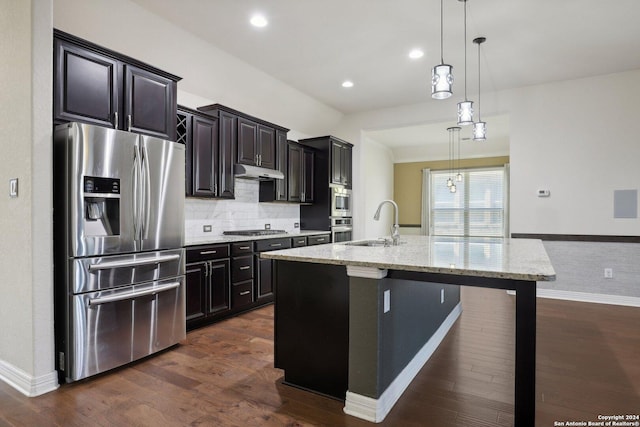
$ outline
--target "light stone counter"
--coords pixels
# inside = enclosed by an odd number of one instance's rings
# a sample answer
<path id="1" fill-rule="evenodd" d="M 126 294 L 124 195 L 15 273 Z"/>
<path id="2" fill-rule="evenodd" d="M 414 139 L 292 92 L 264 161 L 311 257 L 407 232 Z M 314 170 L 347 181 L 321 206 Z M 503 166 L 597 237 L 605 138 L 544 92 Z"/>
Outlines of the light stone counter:
<path id="1" fill-rule="evenodd" d="M 310 230 L 300 230 L 300 231 L 280 233 L 281 234 L 275 234 L 255 236 L 246 236 L 224 235 L 201 236 L 199 237 L 191 238 L 185 241 L 185 246 L 191 246 L 207 244 L 220 244 L 269 239 L 292 237 L 293 238 L 303 236 L 309 236 L 326 234 L 330 234 L 330 231 Z"/>
<path id="2" fill-rule="evenodd" d="M 262 254 L 263 258 L 314 263 L 340 265 L 420 272 L 530 281 L 555 281 L 555 272 L 540 240 L 525 239 L 475 238 L 437 237 L 421 236 L 402 236 L 400 246 L 353 246 L 342 243 L 330 244 L 274 251 Z"/>

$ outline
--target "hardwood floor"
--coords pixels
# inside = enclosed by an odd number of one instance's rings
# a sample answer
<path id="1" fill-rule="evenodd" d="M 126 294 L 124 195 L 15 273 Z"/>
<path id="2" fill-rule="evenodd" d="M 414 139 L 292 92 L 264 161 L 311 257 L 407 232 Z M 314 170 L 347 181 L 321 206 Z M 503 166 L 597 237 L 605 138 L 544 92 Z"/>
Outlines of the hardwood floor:
<path id="1" fill-rule="evenodd" d="M 190 333 L 184 343 L 168 351 L 121 369 L 87 380 L 62 386 L 56 391 L 34 398 L 27 398 L 0 381 L 0 426 L 370 426 L 374 424 L 343 414 L 343 403 L 281 384 L 282 371 L 273 368 L 273 310 L 271 306 Z M 537 382 L 536 426 L 553 426 L 555 421 L 598 421 L 598 415 L 640 414 L 640 309 L 543 299 L 538 299 Z M 514 299 L 503 291 L 477 288 L 462 288 L 463 313 L 433 357 L 424 367 L 381 426 L 508 426 L 513 424 L 514 320 Z"/>

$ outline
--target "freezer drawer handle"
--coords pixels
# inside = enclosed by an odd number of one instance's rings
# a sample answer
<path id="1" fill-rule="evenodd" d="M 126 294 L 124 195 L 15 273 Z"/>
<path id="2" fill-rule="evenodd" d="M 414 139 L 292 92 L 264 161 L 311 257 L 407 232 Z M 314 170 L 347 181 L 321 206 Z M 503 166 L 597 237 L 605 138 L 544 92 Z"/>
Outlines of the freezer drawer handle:
<path id="1" fill-rule="evenodd" d="M 132 260 L 134 261 L 129 260 L 119 261 L 105 262 L 97 264 L 93 264 L 88 267 L 89 272 L 93 272 L 98 270 L 102 270 L 114 268 L 131 267 L 140 266 L 138 265 L 158 264 L 164 262 L 176 260 L 180 258 L 180 254 L 174 254 L 172 255 L 165 255 L 152 258 L 147 258 Z"/>
<path id="2" fill-rule="evenodd" d="M 89 299 L 89 307 L 109 303 L 130 299 L 136 298 L 142 296 L 155 294 L 166 291 L 178 288 L 182 284 L 179 282 L 174 282 L 168 284 L 140 291 L 134 291 L 122 294 L 115 295 L 97 298 L 93 298 Z"/>

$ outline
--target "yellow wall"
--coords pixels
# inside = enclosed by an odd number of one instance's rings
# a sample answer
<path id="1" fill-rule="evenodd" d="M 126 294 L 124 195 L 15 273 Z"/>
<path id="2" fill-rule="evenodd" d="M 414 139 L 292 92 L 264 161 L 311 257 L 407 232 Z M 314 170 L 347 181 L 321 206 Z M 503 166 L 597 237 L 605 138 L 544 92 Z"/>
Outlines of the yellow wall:
<path id="1" fill-rule="evenodd" d="M 394 164 L 394 199 L 399 207 L 399 223 L 405 225 L 420 225 L 421 221 L 422 174 L 422 170 L 426 168 L 433 170 L 445 170 L 449 168 L 449 163 L 447 159 L 440 161 L 429 161 L 405 163 L 398 163 Z M 482 167 L 501 166 L 509 162 L 509 156 L 502 157 L 481 158 L 469 159 L 460 159 L 459 168 L 465 168 Z"/>

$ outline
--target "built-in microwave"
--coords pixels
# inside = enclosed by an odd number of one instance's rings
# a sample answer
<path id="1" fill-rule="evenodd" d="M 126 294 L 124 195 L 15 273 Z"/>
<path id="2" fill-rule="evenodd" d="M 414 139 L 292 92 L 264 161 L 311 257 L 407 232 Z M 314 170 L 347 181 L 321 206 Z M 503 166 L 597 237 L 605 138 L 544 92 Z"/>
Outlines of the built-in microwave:
<path id="1" fill-rule="evenodd" d="M 343 186 L 335 185 L 330 185 L 331 197 L 331 217 L 352 217 L 352 190 L 348 189 Z"/>

